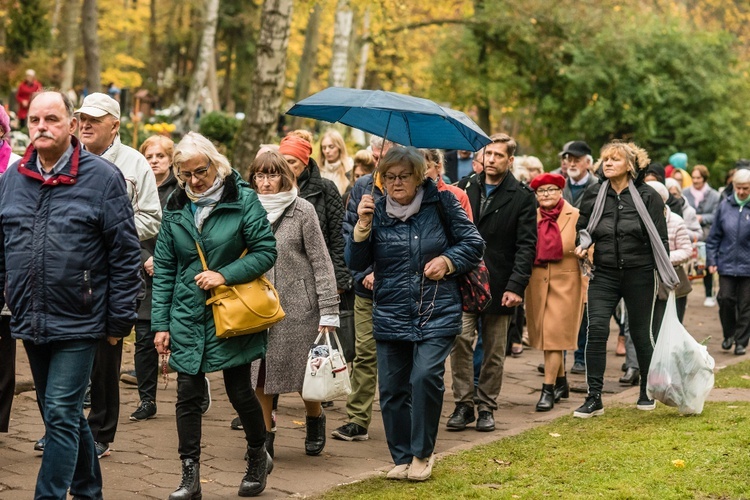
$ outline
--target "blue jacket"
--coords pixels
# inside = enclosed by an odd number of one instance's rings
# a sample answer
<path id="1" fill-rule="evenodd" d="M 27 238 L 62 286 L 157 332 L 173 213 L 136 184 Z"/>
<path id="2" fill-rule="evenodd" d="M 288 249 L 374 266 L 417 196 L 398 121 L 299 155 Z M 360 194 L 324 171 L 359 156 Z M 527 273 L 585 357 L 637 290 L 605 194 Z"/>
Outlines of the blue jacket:
<path id="1" fill-rule="evenodd" d="M 462 300 L 455 277 L 477 267 L 484 250 L 484 242 L 475 226 L 468 218 L 453 194 L 447 191 L 439 192 L 433 182 L 429 180 L 423 184 L 424 195 L 420 210 L 404 222 L 386 215 L 384 196 L 377 201 L 369 238 L 356 244 L 351 235 L 347 241 L 345 256 L 349 267 L 356 271 L 363 271 L 372 265 L 375 275 L 373 302 L 373 335 L 376 340 L 417 342 L 428 338 L 454 336 L 461 332 L 462 316 Z M 424 278 L 425 263 L 440 255 L 448 257 L 457 269 L 453 274 L 438 282 Z M 450 246 L 436 203 L 443 203 L 446 222 L 450 228 L 454 245 Z"/>
<path id="2" fill-rule="evenodd" d="M 348 240 L 358 219 L 357 209 L 363 194 L 372 194 L 376 202 L 385 194 L 377 185 L 373 190 L 373 174 L 368 174 L 358 178 L 350 192 L 347 202 L 346 210 L 343 222 L 342 232 L 345 241 Z M 360 272 L 352 271 L 353 281 L 353 289 L 356 295 L 366 298 L 372 299 L 372 291 L 365 288 L 362 282 L 366 276 L 372 272 L 372 268 L 368 268 Z"/>
<path id="3" fill-rule="evenodd" d="M 6 287 L 6 299 L 12 314 L 11 329 L 13 337 L 41 344 L 56 341 L 102 338 L 106 336 L 123 337 L 129 334 L 136 318 L 136 299 L 140 286 L 140 247 L 135 227 L 133 212 L 122 173 L 113 164 L 81 149 L 77 139 L 72 138 L 74 153 L 62 171 L 45 181 L 36 167 L 37 152 L 30 146 L 23 159 L 7 170 L 0 180 L 0 236 L 4 245 L 0 249 L 0 275 Z"/>
<path id="4" fill-rule="evenodd" d="M 714 219 L 706 244 L 707 266 L 718 266 L 719 275 L 750 277 L 750 204 L 741 209 L 733 196 L 729 196 L 721 201 L 714 215 Z"/>

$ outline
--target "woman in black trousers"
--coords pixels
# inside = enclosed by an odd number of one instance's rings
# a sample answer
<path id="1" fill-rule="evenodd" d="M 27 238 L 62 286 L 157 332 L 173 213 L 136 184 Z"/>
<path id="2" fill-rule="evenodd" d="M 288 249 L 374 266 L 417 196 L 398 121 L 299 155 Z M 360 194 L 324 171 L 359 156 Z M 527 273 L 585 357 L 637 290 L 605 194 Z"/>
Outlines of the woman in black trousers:
<path id="1" fill-rule="evenodd" d="M 588 292 L 588 309 L 589 325 L 586 355 L 588 394 L 585 403 L 574 412 L 574 417 L 587 418 L 604 414 L 601 397 L 606 360 L 606 349 L 611 314 L 619 300 L 623 298 L 627 307 L 631 336 L 635 346 L 639 365 L 647 372 L 652 357 L 655 333 L 651 327 L 656 289 L 657 270 L 669 287 L 673 288 L 677 280 L 668 258 L 668 240 L 663 200 L 655 190 L 642 182 L 644 170 L 649 163 L 648 155 L 644 150 L 631 143 L 613 142 L 602 149 L 599 167 L 603 182 L 588 189 L 585 193 L 577 226 L 580 244 L 575 250 L 579 258 L 585 259 L 589 245 L 594 244 L 594 269 Z M 646 393 L 646 377 L 641 380 L 637 409 L 652 410 L 656 406 Z"/>

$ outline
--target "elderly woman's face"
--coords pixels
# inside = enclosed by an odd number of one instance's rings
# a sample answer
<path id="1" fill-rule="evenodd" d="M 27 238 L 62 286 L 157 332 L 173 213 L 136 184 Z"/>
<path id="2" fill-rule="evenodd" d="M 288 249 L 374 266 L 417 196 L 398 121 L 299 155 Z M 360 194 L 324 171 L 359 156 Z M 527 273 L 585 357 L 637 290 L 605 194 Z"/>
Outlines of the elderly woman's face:
<path id="1" fill-rule="evenodd" d="M 266 173 L 258 172 L 253 175 L 254 183 L 256 187 L 256 191 L 260 194 L 268 195 L 269 194 L 276 194 L 280 192 L 282 183 L 281 174 L 277 173 Z"/>
<path id="2" fill-rule="evenodd" d="M 166 179 L 169 174 L 169 170 L 171 166 L 171 159 L 160 144 L 153 144 L 147 148 L 144 155 L 156 177 L 157 181 Z"/>
<path id="3" fill-rule="evenodd" d="M 389 168 L 383 176 L 385 187 L 389 196 L 395 201 L 402 205 L 407 205 L 414 199 L 418 185 L 412 166 L 399 164 Z"/>
<path id="4" fill-rule="evenodd" d="M 544 184 L 546 185 L 539 186 L 536 191 L 536 196 L 541 208 L 548 210 L 554 208 L 559 202 L 562 197 L 562 190 L 557 186 L 553 184 Z"/>
<path id="5" fill-rule="evenodd" d="M 750 195 L 750 182 L 746 182 L 742 183 L 734 183 L 734 190 L 737 196 L 740 201 L 745 201 Z"/>
<path id="6" fill-rule="evenodd" d="M 701 174 L 698 170 L 694 170 L 691 174 L 692 182 L 693 180 L 693 185 L 696 189 L 700 189 L 704 186 L 705 182 L 702 175 Z"/>
<path id="7" fill-rule="evenodd" d="M 306 166 L 301 160 L 296 157 L 292 155 L 283 155 L 287 162 L 287 163 L 293 172 L 297 179 L 302 173 L 305 170 Z"/>
<path id="8" fill-rule="evenodd" d="M 673 186 L 669 188 L 669 193 L 672 194 L 675 198 L 680 199 L 682 196 L 682 192 L 679 187 Z"/>
<path id="9" fill-rule="evenodd" d="M 602 158 L 602 163 L 604 176 L 608 179 L 618 179 L 628 175 L 628 165 L 624 155 L 619 151 L 612 149 Z"/>
<path id="10" fill-rule="evenodd" d="M 204 156 L 197 156 L 183 162 L 178 172 L 178 177 L 185 182 L 186 186 L 189 186 L 192 192 L 196 194 L 201 194 L 208 190 L 214 183 L 216 179 L 217 173 L 216 167 Z"/>

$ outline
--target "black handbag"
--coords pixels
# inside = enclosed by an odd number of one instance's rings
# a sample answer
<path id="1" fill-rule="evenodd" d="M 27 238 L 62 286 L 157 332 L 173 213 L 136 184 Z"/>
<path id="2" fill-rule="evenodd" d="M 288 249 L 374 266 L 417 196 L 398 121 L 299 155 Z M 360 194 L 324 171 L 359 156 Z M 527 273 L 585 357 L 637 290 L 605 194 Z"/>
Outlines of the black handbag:
<path id="1" fill-rule="evenodd" d="M 340 325 L 337 332 L 339 342 L 339 346 L 345 359 L 351 362 L 354 360 L 356 339 L 355 331 L 354 310 L 354 294 L 353 290 L 349 290 L 341 294 L 340 310 L 339 315 Z"/>

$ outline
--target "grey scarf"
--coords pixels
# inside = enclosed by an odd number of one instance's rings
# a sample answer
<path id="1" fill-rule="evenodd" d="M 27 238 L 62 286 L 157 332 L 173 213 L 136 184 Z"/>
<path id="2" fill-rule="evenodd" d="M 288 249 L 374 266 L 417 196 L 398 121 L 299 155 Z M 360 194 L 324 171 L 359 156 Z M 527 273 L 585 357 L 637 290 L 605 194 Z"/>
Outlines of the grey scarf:
<path id="1" fill-rule="evenodd" d="M 656 228 L 640 195 L 631 179 L 628 183 L 628 189 L 640 218 L 646 227 L 660 279 L 671 291 L 680 281 L 672 265 Z M 585 249 L 589 248 L 593 242 L 592 235 L 601 218 L 609 186 L 609 180 L 605 180 L 600 189 L 586 230 L 579 231 L 580 246 Z"/>
<path id="2" fill-rule="evenodd" d="M 417 189 L 414 199 L 408 205 L 403 205 L 392 199 L 390 195 L 386 195 L 386 214 L 392 218 L 398 219 L 404 222 L 410 217 L 420 211 L 424 193 L 423 189 L 420 185 Z"/>

